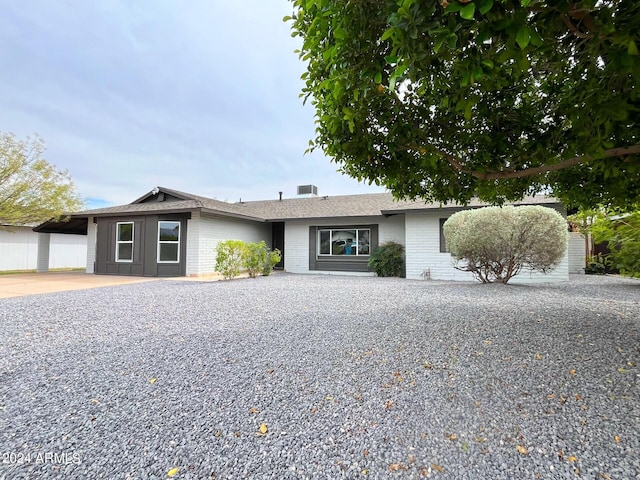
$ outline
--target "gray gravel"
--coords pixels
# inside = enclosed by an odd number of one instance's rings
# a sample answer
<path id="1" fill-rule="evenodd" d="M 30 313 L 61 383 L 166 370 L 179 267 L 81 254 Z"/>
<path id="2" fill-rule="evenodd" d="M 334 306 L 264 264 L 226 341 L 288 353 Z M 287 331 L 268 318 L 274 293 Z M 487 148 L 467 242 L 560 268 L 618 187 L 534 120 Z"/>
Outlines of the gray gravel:
<path id="1" fill-rule="evenodd" d="M 616 277 L 579 276 L 562 285 L 512 286 L 352 277 L 279 275 L 214 283 L 163 281 L 0 300 L 0 455 L 0 478 L 132 479 L 165 478 L 177 467 L 176 479 L 426 478 L 469 479 L 557 478 L 640 479 L 640 282 Z M 258 435 L 263 422 L 269 431 Z"/>

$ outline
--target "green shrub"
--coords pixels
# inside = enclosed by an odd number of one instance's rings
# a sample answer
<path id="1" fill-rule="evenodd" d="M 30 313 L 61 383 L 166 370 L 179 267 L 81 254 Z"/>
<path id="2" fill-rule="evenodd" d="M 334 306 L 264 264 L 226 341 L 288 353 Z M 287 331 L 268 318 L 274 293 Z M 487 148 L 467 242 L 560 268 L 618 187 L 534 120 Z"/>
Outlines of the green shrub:
<path id="1" fill-rule="evenodd" d="M 247 248 L 245 242 L 238 240 L 226 240 L 228 241 L 219 242 L 217 248 L 216 271 L 222 274 L 225 279 L 230 279 L 239 275 L 243 266 Z"/>
<path id="2" fill-rule="evenodd" d="M 379 247 L 372 253 L 368 262 L 369 267 L 372 268 L 379 277 L 399 277 L 404 276 L 404 246 L 395 242 L 386 242 Z"/>
<path id="3" fill-rule="evenodd" d="M 608 271 L 618 271 L 625 276 L 640 277 L 640 209 L 635 205 L 635 209 L 627 212 L 613 210 L 600 212 L 594 218 L 590 230 L 595 242 L 607 242 L 610 252 L 604 259 L 604 265 Z"/>
<path id="4" fill-rule="evenodd" d="M 607 266 L 605 258 L 599 254 L 590 258 L 585 269 L 585 274 L 598 275 L 605 275 L 607 272 Z"/>
<path id="5" fill-rule="evenodd" d="M 271 273 L 275 265 L 281 261 L 281 253 L 277 248 L 272 250 L 268 250 L 264 264 L 263 263 L 262 275 L 267 276 Z"/>
<path id="6" fill-rule="evenodd" d="M 488 207 L 457 212 L 446 221 L 443 228 L 448 251 L 452 254 L 457 269 L 470 272 L 478 279 L 485 283 L 495 282 L 506 283 L 514 276 L 525 270 L 547 273 L 553 270 L 561 261 L 567 249 L 569 236 L 567 222 L 558 212 L 550 208 L 539 206 L 529 206 L 509 207 Z"/>
<path id="7" fill-rule="evenodd" d="M 245 255 L 243 261 L 243 265 L 250 277 L 255 278 L 258 274 L 262 272 L 267 261 L 268 255 L 268 248 L 265 242 L 263 241 L 257 243 L 249 243 L 245 244 Z"/>

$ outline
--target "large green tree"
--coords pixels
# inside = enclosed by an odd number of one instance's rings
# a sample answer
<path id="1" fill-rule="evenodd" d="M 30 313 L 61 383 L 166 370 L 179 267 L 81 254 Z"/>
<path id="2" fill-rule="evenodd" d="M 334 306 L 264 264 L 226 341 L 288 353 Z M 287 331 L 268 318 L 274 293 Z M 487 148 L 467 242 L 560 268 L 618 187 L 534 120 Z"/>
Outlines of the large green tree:
<path id="1" fill-rule="evenodd" d="M 43 158 L 44 144 L 40 138 L 19 140 L 13 134 L 0 132 L 0 226 L 37 224 L 52 218 L 57 219 L 82 207 L 82 203 L 67 172 L 58 170 Z"/>
<path id="2" fill-rule="evenodd" d="M 622 207 L 640 198 L 640 1 L 631 0 L 293 0 L 293 15 L 284 19 L 291 21 L 293 34 L 303 37 L 299 56 L 307 64 L 302 95 L 316 107 L 316 135 L 310 149 L 320 147 L 349 176 L 387 186 L 396 196 L 448 202 L 468 202 L 474 195 L 496 204 L 538 192 L 551 193 L 573 206 L 613 205 Z"/>

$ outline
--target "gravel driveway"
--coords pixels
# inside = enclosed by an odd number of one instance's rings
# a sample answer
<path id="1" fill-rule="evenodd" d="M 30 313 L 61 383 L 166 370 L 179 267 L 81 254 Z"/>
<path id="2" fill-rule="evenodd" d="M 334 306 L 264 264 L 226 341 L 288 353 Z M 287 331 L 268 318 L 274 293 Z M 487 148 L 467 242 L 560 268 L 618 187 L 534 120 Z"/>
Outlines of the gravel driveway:
<path id="1" fill-rule="evenodd" d="M 0 478 L 133 479 L 243 479 L 436 478 L 449 479 L 640 479 L 640 282 L 614 277 L 579 276 L 562 285 L 512 286 L 375 278 L 278 274 L 269 277 L 212 283 L 164 281 L 0 300 L 0 455 Z"/>

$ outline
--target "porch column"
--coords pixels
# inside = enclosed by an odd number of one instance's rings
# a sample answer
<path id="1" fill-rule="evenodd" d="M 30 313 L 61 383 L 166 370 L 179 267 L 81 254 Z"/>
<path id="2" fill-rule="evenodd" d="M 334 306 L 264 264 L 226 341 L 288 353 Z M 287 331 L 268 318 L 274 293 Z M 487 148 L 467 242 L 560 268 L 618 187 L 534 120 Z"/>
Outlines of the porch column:
<path id="1" fill-rule="evenodd" d="M 38 243 L 37 266 L 37 272 L 41 273 L 49 271 L 50 245 L 50 233 L 38 233 Z"/>
<path id="2" fill-rule="evenodd" d="M 86 269 L 86 273 L 95 273 L 96 250 L 97 244 L 97 225 L 94 221 L 94 217 L 88 217 L 87 234 L 87 250 Z"/>

